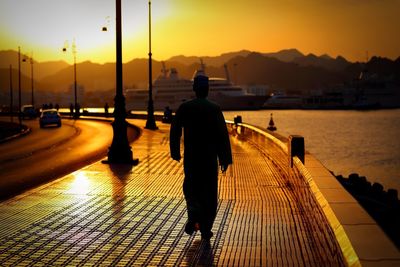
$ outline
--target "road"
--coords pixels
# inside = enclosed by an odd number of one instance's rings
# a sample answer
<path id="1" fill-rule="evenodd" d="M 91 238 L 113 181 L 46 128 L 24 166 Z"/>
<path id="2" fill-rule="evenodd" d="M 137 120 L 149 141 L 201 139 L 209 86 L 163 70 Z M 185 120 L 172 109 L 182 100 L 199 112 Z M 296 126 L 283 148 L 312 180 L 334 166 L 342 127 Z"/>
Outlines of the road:
<path id="1" fill-rule="evenodd" d="M 32 129 L 31 133 L 27 135 L 2 144 L 0 144 L 0 198 L 4 198 L 32 187 L 72 172 L 86 165 L 101 159 L 106 156 L 108 148 L 111 143 L 113 134 L 110 122 L 105 121 L 85 120 L 74 120 L 64 119 L 62 127 L 52 127 L 40 128 L 37 120 L 24 120 L 23 123 Z M 134 137 L 133 131 L 129 130 L 129 138 L 131 142 Z"/>

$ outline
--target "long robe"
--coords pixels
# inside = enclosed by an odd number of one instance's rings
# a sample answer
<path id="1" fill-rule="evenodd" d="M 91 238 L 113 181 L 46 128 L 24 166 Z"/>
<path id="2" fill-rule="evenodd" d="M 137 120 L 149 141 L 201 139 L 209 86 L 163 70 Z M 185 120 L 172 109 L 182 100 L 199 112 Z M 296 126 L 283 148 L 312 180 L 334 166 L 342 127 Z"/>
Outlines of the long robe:
<path id="1" fill-rule="evenodd" d="M 195 223 L 198 222 L 202 233 L 210 232 L 216 215 L 218 200 L 218 160 L 220 165 L 227 165 L 232 164 L 232 157 L 229 137 L 224 117 L 219 106 L 209 101 L 205 98 L 198 98 L 184 103 L 178 108 L 170 130 L 170 147 L 171 157 L 175 159 L 180 159 L 180 143 L 183 127 L 184 137 L 184 171 L 185 175 L 183 187 L 184 196 L 187 204 L 188 218 L 189 222 Z"/>

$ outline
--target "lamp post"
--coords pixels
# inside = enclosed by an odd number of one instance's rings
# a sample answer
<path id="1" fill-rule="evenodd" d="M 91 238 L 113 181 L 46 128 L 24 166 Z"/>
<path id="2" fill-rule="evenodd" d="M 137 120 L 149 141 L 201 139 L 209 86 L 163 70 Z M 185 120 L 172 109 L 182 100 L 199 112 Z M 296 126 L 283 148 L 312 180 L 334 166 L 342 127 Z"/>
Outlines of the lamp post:
<path id="1" fill-rule="evenodd" d="M 102 162 L 107 163 L 119 163 L 137 165 L 139 161 L 138 159 L 133 159 L 131 148 L 128 141 L 127 134 L 126 109 L 125 108 L 125 97 L 123 96 L 122 53 L 122 45 L 121 0 L 116 0 L 116 95 L 114 99 L 114 121 L 112 122 L 113 132 L 113 140 L 108 152 L 108 160 Z"/>
<path id="2" fill-rule="evenodd" d="M 155 130 L 159 128 L 156 125 L 154 114 L 154 107 L 152 93 L 152 62 L 151 41 L 151 1 L 149 0 L 149 47 L 149 51 L 148 56 L 149 54 L 149 97 L 148 101 L 147 118 L 145 129 Z"/>
<path id="3" fill-rule="evenodd" d="M 33 68 L 34 60 L 33 62 L 33 57 L 31 54 L 31 57 L 25 58 L 24 57 L 23 62 L 27 62 L 29 59 L 29 62 L 31 66 L 31 104 L 34 108 L 34 75 Z"/>
<path id="4" fill-rule="evenodd" d="M 20 128 L 22 125 L 22 123 L 21 118 L 22 120 L 21 113 L 21 66 L 20 47 L 18 47 L 18 95 L 18 115 Z"/>
<path id="5" fill-rule="evenodd" d="M 10 112 L 11 122 L 13 122 L 13 93 L 12 76 L 12 66 L 11 63 L 9 67 L 10 73 Z"/>
<path id="6" fill-rule="evenodd" d="M 75 119 L 79 117 L 79 109 L 77 99 L 77 79 L 76 60 L 76 55 L 77 53 L 75 40 L 74 38 L 72 45 L 72 51 L 74 62 L 74 106 L 75 110 L 74 117 Z M 67 52 L 67 45 L 65 45 L 62 50 L 63 52 Z"/>

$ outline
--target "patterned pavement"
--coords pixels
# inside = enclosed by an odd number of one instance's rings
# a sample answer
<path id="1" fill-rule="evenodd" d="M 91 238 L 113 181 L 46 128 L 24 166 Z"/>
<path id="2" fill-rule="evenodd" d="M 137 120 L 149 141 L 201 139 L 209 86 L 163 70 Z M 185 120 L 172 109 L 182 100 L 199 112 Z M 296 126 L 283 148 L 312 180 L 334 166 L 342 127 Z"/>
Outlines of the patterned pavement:
<path id="1" fill-rule="evenodd" d="M 214 236 L 209 244 L 202 241 L 199 233 L 189 237 L 183 232 L 187 217 L 182 191 L 183 175 L 182 165 L 169 159 L 169 126 L 159 123 L 160 130 L 155 131 L 143 130 L 142 136 L 133 145 L 133 153 L 140 161 L 139 166 L 109 165 L 98 162 L 52 182 L 0 203 L 0 266 L 345 266 L 344 260 L 334 235 L 317 203 L 300 174 L 287 168 L 287 156 L 272 144 L 259 144 L 232 136 L 231 141 L 235 164 L 219 177 L 219 208 L 213 230 Z M 144 121 L 133 119 L 133 123 L 143 128 Z"/>

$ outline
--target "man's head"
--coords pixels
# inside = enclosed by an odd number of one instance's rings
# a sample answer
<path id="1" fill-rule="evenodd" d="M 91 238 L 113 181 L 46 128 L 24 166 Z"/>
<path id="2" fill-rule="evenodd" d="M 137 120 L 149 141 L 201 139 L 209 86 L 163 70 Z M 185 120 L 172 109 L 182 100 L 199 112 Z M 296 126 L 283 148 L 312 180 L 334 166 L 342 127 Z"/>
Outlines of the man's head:
<path id="1" fill-rule="evenodd" d="M 201 75 L 199 75 L 194 78 L 193 89 L 195 92 L 197 97 L 202 98 L 206 97 L 208 96 L 209 86 L 209 79 L 207 76 Z"/>

